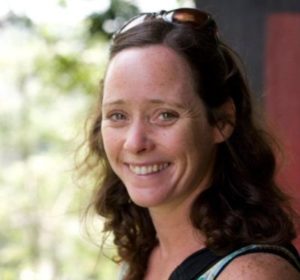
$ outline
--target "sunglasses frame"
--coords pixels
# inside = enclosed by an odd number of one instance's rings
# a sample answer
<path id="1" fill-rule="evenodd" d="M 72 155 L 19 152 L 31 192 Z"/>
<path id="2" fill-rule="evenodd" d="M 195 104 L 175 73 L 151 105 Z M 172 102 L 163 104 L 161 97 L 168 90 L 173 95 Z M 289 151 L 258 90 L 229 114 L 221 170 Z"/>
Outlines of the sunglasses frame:
<path id="1" fill-rule="evenodd" d="M 166 22 L 170 22 L 170 23 L 187 25 L 191 26 L 195 28 L 202 28 L 212 22 L 215 29 L 215 35 L 217 32 L 216 25 L 212 17 L 209 13 L 202 11 L 198 9 L 190 8 L 178 8 L 180 9 L 175 9 L 168 11 L 163 10 L 159 12 L 146 13 L 142 13 L 138 15 L 133 17 L 123 24 L 123 26 L 113 34 L 113 40 L 117 36 L 144 22 L 148 19 L 161 19 Z"/>

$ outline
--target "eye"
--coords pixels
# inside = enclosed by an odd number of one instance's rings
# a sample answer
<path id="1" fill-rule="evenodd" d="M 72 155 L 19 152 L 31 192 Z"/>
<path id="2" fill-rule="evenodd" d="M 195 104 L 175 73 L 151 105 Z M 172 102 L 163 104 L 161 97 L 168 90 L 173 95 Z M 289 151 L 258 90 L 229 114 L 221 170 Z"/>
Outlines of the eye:
<path id="1" fill-rule="evenodd" d="M 126 118 L 126 116 L 124 114 L 120 113 L 113 113 L 110 117 L 110 119 L 116 121 L 121 120 L 125 120 Z"/>
<path id="2" fill-rule="evenodd" d="M 167 126 L 171 125 L 177 121 L 179 117 L 179 115 L 177 112 L 169 110 L 161 110 L 159 111 L 153 115 L 152 122 L 154 124 L 156 124 L 160 126 Z"/>
<path id="3" fill-rule="evenodd" d="M 178 118 L 178 114 L 174 112 L 167 111 L 165 112 L 160 113 L 158 119 L 162 121 L 171 121 Z"/>
<path id="4" fill-rule="evenodd" d="M 105 117 L 106 120 L 109 120 L 115 122 L 123 121 L 127 119 L 127 118 L 126 114 L 125 114 L 121 112 L 111 112 L 113 113 L 108 113 Z"/>

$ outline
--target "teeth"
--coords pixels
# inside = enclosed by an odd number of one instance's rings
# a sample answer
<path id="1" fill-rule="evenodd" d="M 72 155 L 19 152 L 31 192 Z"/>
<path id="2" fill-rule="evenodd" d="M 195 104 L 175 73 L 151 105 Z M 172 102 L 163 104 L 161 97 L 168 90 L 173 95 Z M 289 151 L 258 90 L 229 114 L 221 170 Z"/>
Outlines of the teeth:
<path id="1" fill-rule="evenodd" d="M 152 165 L 142 166 L 129 165 L 130 170 L 134 172 L 135 174 L 140 175 L 145 175 L 162 171 L 164 169 L 170 165 L 167 163 L 164 163 L 160 164 L 156 164 Z"/>

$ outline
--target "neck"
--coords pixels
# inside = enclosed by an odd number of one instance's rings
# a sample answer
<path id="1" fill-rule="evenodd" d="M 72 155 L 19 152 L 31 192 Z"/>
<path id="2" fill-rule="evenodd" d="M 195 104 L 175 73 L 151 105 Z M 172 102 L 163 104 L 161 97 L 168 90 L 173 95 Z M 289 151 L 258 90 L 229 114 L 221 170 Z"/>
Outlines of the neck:
<path id="1" fill-rule="evenodd" d="M 157 236 L 159 242 L 152 252 L 149 259 L 147 271 L 145 279 L 147 280 L 158 279 L 168 279 L 173 270 L 184 260 L 193 253 L 204 247 L 204 239 L 200 233 L 193 226 L 189 217 L 190 207 L 191 203 L 181 203 L 176 206 L 152 209 L 149 209 L 156 230 Z"/>
<path id="2" fill-rule="evenodd" d="M 158 248 L 160 252 L 161 258 L 167 259 L 175 255 L 181 256 L 181 260 L 196 251 L 204 247 L 204 239 L 199 230 L 194 228 L 190 219 L 190 210 L 192 203 L 188 198 L 186 201 L 182 202 L 175 206 L 174 205 L 167 207 L 152 209 L 150 209 L 150 213 L 154 224 L 159 242 Z"/>

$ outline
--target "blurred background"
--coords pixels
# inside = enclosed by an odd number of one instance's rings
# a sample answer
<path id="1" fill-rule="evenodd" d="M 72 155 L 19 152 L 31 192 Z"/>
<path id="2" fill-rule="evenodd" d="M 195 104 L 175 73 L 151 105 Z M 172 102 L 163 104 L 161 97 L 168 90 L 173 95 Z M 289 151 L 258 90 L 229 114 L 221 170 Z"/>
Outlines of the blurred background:
<path id="1" fill-rule="evenodd" d="M 294 205 L 299 208 L 300 196 L 299 171 L 300 133 L 300 87 L 299 83 L 300 63 L 300 2 L 295 0 L 260 1 L 218 0 L 181 1 L 175 0 L 157 1 L 135 0 L 0 0 L 0 280 L 84 280 L 88 279 L 115 280 L 118 268 L 110 259 L 116 253 L 109 238 L 101 253 L 100 249 L 101 239 L 101 219 L 84 222 L 82 217 L 93 187 L 86 181 L 79 180 L 74 170 L 76 150 L 84 138 L 84 124 L 97 100 L 98 84 L 106 65 L 110 35 L 126 20 L 139 12 L 168 10 L 183 6 L 196 7 L 212 12 L 219 24 L 220 33 L 241 55 L 249 72 L 249 79 L 253 90 L 263 106 L 270 124 L 282 139 L 287 151 L 287 158 L 279 178 L 293 198 Z"/>

